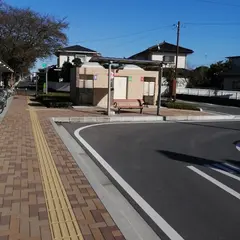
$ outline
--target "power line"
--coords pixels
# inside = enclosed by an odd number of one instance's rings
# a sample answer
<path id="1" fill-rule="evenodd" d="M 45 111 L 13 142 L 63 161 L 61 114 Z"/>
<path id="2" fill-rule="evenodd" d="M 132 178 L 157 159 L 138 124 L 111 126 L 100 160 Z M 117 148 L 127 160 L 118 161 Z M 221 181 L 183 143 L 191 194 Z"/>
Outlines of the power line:
<path id="1" fill-rule="evenodd" d="M 112 40 L 118 39 L 125 38 L 133 36 L 142 34 L 143 33 L 151 32 L 166 28 L 173 27 L 173 25 L 165 25 L 167 26 L 163 26 L 156 28 L 142 31 L 133 33 L 132 34 L 128 34 L 112 37 L 105 38 L 93 39 L 81 41 L 76 42 L 78 43 L 95 42 L 99 42 L 103 41 Z"/>
<path id="2" fill-rule="evenodd" d="M 233 26 L 240 25 L 240 22 L 214 22 L 216 23 L 212 22 L 213 23 L 208 22 L 207 24 L 207 22 L 203 23 L 205 22 L 200 23 L 199 21 L 199 23 L 195 22 L 197 23 L 191 22 L 185 22 L 184 25 L 188 25 L 203 26 Z"/>
<path id="3" fill-rule="evenodd" d="M 237 4 L 233 4 L 225 2 L 214 1 L 210 0 L 193 0 L 199 2 L 200 2 L 213 4 L 225 6 L 238 7 L 240 7 L 240 5 Z"/>

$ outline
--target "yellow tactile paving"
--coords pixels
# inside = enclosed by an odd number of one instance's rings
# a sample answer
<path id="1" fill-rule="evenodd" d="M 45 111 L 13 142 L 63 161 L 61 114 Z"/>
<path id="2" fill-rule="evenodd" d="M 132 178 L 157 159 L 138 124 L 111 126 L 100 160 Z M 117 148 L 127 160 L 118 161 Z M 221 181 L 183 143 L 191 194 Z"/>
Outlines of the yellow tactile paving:
<path id="1" fill-rule="evenodd" d="M 78 224 L 69 200 L 63 185 L 46 140 L 39 121 L 36 113 L 33 108 L 30 108 L 30 114 L 35 142 L 38 156 L 39 164 L 41 172 L 44 189 L 45 198 L 46 200 L 51 231 L 53 240 L 84 240 Z"/>

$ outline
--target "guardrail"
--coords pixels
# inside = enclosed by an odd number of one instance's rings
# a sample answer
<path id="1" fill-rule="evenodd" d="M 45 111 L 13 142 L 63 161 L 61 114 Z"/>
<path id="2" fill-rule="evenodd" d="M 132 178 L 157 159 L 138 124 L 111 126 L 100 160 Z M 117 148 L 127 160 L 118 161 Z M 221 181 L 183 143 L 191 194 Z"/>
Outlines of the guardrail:
<path id="1" fill-rule="evenodd" d="M 212 97 L 219 97 L 228 99 L 232 99 L 239 100 L 240 98 L 240 92 L 238 91 L 231 91 L 221 90 L 205 89 L 187 88 L 177 88 L 176 92 L 178 93 L 176 94 L 189 95 L 197 96 Z"/>

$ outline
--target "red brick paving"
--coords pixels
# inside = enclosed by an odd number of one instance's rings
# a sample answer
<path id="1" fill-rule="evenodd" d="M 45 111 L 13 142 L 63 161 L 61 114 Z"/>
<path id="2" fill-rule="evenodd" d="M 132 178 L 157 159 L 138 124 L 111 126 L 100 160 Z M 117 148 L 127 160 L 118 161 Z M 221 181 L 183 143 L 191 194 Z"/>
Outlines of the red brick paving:
<path id="1" fill-rule="evenodd" d="M 4 239 L 17 240 L 50 240 L 51 236 L 47 211 L 43 190 L 31 123 L 26 96 L 16 96 L 11 105 L 4 119 L 0 124 L 0 225 L 0 240 Z M 42 108 L 37 111 L 40 122 L 52 155 L 55 162 L 75 215 L 85 240 L 91 239 L 96 240 L 122 240 L 124 238 L 118 228 L 94 191 L 88 181 L 55 131 L 49 120 L 50 117 L 96 115 L 96 112 L 91 113 L 82 111 L 68 110 L 50 110 Z"/>

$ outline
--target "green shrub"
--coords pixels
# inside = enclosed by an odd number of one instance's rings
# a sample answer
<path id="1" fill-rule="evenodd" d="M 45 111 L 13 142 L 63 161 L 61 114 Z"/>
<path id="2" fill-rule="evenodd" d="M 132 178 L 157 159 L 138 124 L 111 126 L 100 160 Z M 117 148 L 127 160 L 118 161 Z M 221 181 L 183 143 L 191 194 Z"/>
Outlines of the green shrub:
<path id="1" fill-rule="evenodd" d="M 187 103 L 181 102 L 173 102 L 167 101 L 169 102 L 164 102 L 163 101 L 162 106 L 169 108 L 177 109 L 190 110 L 200 111 L 199 107 L 198 107 L 195 105 Z"/>

